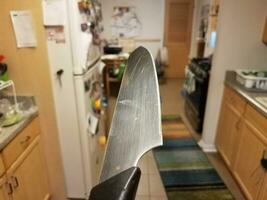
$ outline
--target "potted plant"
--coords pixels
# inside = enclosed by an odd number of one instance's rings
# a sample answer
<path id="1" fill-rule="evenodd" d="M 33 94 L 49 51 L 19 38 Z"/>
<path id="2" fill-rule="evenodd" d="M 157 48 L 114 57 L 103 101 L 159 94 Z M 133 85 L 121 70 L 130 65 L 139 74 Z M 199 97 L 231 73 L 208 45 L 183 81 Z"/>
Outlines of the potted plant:
<path id="1" fill-rule="evenodd" d="M 5 60 L 5 56 L 1 55 L 0 56 L 0 80 L 5 81 L 9 80 L 8 79 L 7 68 L 7 64 L 3 61 Z"/>

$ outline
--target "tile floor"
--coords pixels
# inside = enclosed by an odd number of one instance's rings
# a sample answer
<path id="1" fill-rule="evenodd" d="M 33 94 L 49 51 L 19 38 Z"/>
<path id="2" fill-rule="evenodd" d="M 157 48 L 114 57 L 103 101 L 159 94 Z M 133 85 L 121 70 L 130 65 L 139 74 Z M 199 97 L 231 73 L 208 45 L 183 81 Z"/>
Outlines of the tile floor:
<path id="1" fill-rule="evenodd" d="M 158 171 L 152 151 L 149 151 L 139 162 L 139 166 L 142 172 L 141 180 L 138 188 L 136 200 L 166 200 L 168 199 Z M 180 92 L 182 87 L 183 81 L 182 79 L 168 79 L 165 84 L 160 85 L 160 92 L 162 103 L 162 115 L 175 115 L 181 113 L 183 102 Z"/>
<path id="2" fill-rule="evenodd" d="M 167 200 L 167 198 L 164 187 L 161 180 L 155 161 L 152 151 L 150 151 L 144 155 L 140 160 L 138 164 L 140 168 L 142 173 L 137 193 L 136 200 Z"/>

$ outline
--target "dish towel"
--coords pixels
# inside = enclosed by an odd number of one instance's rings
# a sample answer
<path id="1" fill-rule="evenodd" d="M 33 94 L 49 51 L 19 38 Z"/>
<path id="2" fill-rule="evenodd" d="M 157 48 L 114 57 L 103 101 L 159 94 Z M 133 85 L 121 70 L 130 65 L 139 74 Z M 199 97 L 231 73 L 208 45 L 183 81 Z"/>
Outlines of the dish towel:
<path id="1" fill-rule="evenodd" d="M 190 94 L 194 92 L 196 88 L 195 76 L 188 68 L 188 66 L 186 66 L 185 71 L 185 79 L 184 86 L 183 86 L 186 91 Z"/>

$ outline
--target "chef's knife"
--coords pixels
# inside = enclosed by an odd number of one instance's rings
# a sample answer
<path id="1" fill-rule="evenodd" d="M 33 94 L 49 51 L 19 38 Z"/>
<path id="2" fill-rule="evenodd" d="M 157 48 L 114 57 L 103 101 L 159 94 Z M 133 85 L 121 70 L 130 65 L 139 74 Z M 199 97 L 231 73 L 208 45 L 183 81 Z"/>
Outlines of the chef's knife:
<path id="1" fill-rule="evenodd" d="M 141 173 L 137 165 L 139 159 L 148 151 L 154 147 L 162 145 L 161 118 L 160 100 L 158 83 L 155 65 L 149 51 L 143 47 L 139 47 L 129 57 L 122 81 L 110 128 L 106 151 L 102 170 L 100 178 L 100 183 L 92 189 L 89 200 L 128 200 L 135 199 L 135 196 Z"/>

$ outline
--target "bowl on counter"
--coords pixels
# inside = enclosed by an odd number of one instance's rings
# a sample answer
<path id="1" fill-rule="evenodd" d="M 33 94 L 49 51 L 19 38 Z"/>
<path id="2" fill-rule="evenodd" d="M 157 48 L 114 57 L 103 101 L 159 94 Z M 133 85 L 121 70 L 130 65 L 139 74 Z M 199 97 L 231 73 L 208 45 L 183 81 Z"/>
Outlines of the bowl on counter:
<path id="1" fill-rule="evenodd" d="M 108 46 L 104 46 L 103 51 L 104 49 L 104 54 L 117 54 L 121 53 L 123 48 L 121 47 L 123 46 L 115 45 L 106 45 Z"/>

